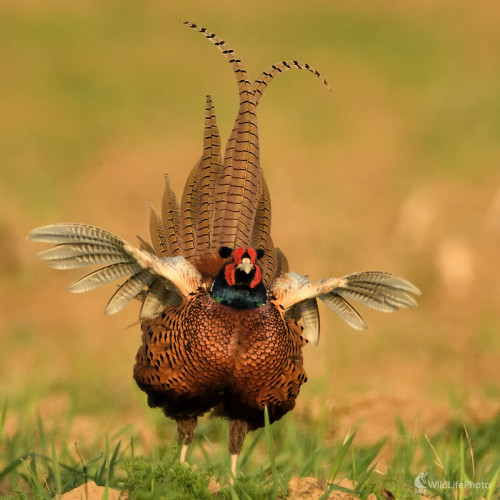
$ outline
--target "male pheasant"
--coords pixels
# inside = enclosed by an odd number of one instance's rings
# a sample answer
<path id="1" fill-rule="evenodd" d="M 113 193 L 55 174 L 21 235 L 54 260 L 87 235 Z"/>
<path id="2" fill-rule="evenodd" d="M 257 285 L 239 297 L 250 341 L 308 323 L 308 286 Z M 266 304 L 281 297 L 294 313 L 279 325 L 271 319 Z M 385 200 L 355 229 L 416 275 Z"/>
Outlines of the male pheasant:
<path id="1" fill-rule="evenodd" d="M 200 32 L 222 51 L 236 75 L 239 93 L 239 110 L 222 159 L 221 143 L 210 95 L 206 100 L 203 154 L 189 176 L 179 205 L 166 175 L 161 215 L 150 204 L 150 229 L 152 245 L 141 239 L 139 249 L 112 234 L 93 226 L 72 223 L 51 225 L 32 230 L 28 239 L 57 244 L 38 255 L 56 269 L 67 269 L 93 265 L 101 267 L 71 284 L 70 292 L 84 292 L 122 278 L 128 278 L 114 293 L 105 310 L 106 314 L 115 314 L 136 296 L 142 301 L 140 315 L 142 342 L 137 354 L 133 373 L 138 386 L 147 394 L 150 407 L 161 407 L 166 415 L 177 422 L 182 462 L 192 441 L 198 417 L 209 411 L 228 419 L 230 427 L 229 444 L 233 472 L 247 432 L 263 426 L 266 406 L 271 421 L 276 421 L 293 408 L 301 386 L 306 380 L 301 349 L 308 340 L 317 345 L 319 337 L 318 298 L 353 328 L 366 329 L 364 321 L 347 299 L 359 301 L 374 309 L 391 312 L 399 308 L 417 306 L 413 295 L 420 291 L 405 279 L 383 272 L 362 272 L 315 282 L 289 270 L 285 256 L 273 243 L 270 233 L 271 217 L 270 196 L 260 166 L 256 110 L 265 88 L 278 73 L 294 68 L 309 70 L 328 86 L 318 72 L 306 63 L 288 60 L 273 65 L 251 83 L 241 61 L 227 43 L 206 29 L 186 22 L 188 26 Z"/>

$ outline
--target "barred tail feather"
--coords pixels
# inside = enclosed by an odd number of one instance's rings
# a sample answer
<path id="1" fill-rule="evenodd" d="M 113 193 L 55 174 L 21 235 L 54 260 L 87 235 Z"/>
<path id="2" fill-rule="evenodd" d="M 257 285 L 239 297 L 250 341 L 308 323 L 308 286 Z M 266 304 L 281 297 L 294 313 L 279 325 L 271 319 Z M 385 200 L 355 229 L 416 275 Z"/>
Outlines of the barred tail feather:
<path id="1" fill-rule="evenodd" d="M 169 255 L 173 257 L 176 256 L 181 255 L 180 214 L 179 206 L 174 192 L 170 185 L 169 175 L 165 174 L 164 179 L 165 183 L 161 209 L 161 217 L 164 228 L 165 235 L 168 241 Z"/>
<path id="2" fill-rule="evenodd" d="M 215 185 L 222 169 L 222 161 L 220 153 L 221 142 L 211 97 L 207 94 L 206 101 L 204 145 L 203 154 L 199 174 L 199 210 L 198 219 L 196 225 L 196 251 L 197 255 L 209 252 L 212 248 L 212 241 L 213 237 L 212 230 L 215 202 Z"/>
<path id="3" fill-rule="evenodd" d="M 260 248 L 264 250 L 264 255 L 260 262 L 262 271 L 263 281 L 266 286 L 270 285 L 276 275 L 277 268 L 276 253 L 271 236 L 271 200 L 269 191 L 263 176 L 263 192 L 257 209 L 252 233 L 251 246 L 255 248 Z"/>
<path id="4" fill-rule="evenodd" d="M 264 91 L 273 78 L 277 75 L 291 69 L 300 69 L 309 71 L 317 77 L 327 88 L 330 92 L 331 89 L 328 83 L 317 70 L 307 63 L 294 60 L 285 60 L 274 64 L 265 70 L 255 81 L 252 86 L 255 104 L 257 106 Z"/>
<path id="5" fill-rule="evenodd" d="M 169 243 L 166 235 L 165 230 L 162 219 L 160 215 L 155 209 L 152 203 L 148 201 L 148 206 L 150 214 L 150 234 L 155 254 L 159 257 L 165 257 L 170 255 Z"/>
<path id="6" fill-rule="evenodd" d="M 262 181 L 260 167 L 258 136 L 255 107 L 251 85 L 247 77 L 246 71 L 233 49 L 223 40 L 207 30 L 192 23 L 184 23 L 203 34 L 209 41 L 219 48 L 230 64 L 235 74 L 238 86 L 240 101 L 239 109 L 231 135 L 227 143 L 224 159 L 223 168 L 215 187 L 215 207 L 213 223 L 213 232 L 214 246 L 228 246 L 232 247 L 249 246 L 251 238 L 255 215 L 262 191 Z"/>
<path id="7" fill-rule="evenodd" d="M 192 258 L 196 252 L 196 234 L 195 230 L 198 217 L 200 204 L 199 193 L 199 174 L 202 160 L 200 159 L 192 170 L 185 185 L 181 203 L 181 223 L 180 227 L 182 246 L 182 255 L 188 259 Z"/>

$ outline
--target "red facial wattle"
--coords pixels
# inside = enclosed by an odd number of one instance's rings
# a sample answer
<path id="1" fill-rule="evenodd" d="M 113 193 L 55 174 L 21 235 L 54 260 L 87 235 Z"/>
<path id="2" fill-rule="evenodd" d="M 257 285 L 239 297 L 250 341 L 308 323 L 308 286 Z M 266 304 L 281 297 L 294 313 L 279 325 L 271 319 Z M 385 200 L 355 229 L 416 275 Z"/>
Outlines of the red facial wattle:
<path id="1" fill-rule="evenodd" d="M 259 266 L 257 265 L 255 265 L 255 275 L 253 279 L 250 284 L 250 288 L 253 288 L 258 285 L 261 280 L 261 270 Z"/>
<path id="2" fill-rule="evenodd" d="M 249 248 L 239 247 L 232 252 L 233 262 L 225 266 L 224 274 L 225 280 L 229 286 L 233 286 L 236 284 L 235 273 L 238 266 L 242 265 L 243 256 L 247 256 L 255 270 L 255 274 L 249 286 L 252 288 L 256 287 L 261 281 L 262 277 L 262 273 L 260 267 L 256 263 L 258 256 L 257 252 L 254 248 L 250 247 Z"/>
<path id="3" fill-rule="evenodd" d="M 242 262 L 242 258 L 245 253 L 245 248 L 241 247 L 238 247 L 240 248 L 235 249 L 232 254 L 234 263 L 237 266 L 241 264 Z"/>
<path id="4" fill-rule="evenodd" d="M 248 253 L 252 266 L 256 264 L 257 257 L 257 253 L 255 249 L 251 247 L 250 246 L 247 250 L 247 254 Z"/>
<path id="5" fill-rule="evenodd" d="M 225 279 L 228 285 L 233 286 L 235 285 L 235 264 L 234 263 L 226 265 L 224 273 Z"/>

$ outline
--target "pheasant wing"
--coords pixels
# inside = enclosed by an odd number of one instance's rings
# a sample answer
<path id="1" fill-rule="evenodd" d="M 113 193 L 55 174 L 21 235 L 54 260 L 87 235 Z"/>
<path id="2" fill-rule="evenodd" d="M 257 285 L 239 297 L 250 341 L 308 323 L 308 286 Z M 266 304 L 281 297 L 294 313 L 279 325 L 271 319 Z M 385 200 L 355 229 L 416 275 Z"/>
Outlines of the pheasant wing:
<path id="1" fill-rule="evenodd" d="M 311 315 L 310 300 L 319 298 L 348 324 L 353 328 L 361 330 L 366 329 L 366 325 L 361 316 L 356 310 L 346 299 L 348 298 L 362 303 L 373 309 L 385 312 L 393 312 L 403 307 L 408 308 L 418 306 L 414 295 L 420 295 L 420 291 L 415 285 L 404 279 L 389 273 L 369 271 L 356 273 L 339 278 L 331 278 L 316 282 L 311 282 L 306 278 L 296 273 L 288 273 L 275 281 L 271 293 L 286 311 L 295 310 L 298 306 L 305 307 L 309 318 Z"/>
<path id="2" fill-rule="evenodd" d="M 71 283 L 69 290 L 75 293 L 88 291 L 124 277 L 129 277 L 114 293 L 105 310 L 105 314 L 113 314 L 119 311 L 134 298 L 140 296 L 144 301 L 140 317 L 149 317 L 159 313 L 164 307 L 180 304 L 183 298 L 196 291 L 201 285 L 201 275 L 183 256 L 169 257 L 161 259 L 147 250 L 139 249 L 111 233 L 93 226 L 73 223 L 51 225 L 38 228 L 30 232 L 28 239 L 57 245 L 38 254 L 40 258 L 47 261 L 50 266 L 59 269 L 69 269 L 90 266 L 104 266 Z"/>

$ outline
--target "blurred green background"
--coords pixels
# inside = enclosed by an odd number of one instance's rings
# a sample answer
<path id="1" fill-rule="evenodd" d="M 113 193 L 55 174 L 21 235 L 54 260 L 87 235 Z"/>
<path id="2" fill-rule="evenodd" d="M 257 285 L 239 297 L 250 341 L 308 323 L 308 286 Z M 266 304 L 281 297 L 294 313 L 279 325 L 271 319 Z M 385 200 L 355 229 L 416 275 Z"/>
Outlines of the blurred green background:
<path id="1" fill-rule="evenodd" d="M 212 30 L 233 45 L 253 78 L 272 63 L 289 58 L 306 61 L 320 70 L 332 87 L 331 94 L 309 74 L 293 70 L 273 81 L 259 107 L 261 161 L 273 198 L 273 240 L 286 252 L 292 269 L 316 279 L 376 268 L 405 275 L 423 290 L 419 308 L 392 316 L 361 310 L 371 329 L 363 333 L 353 331 L 323 308 L 321 345 L 306 347 L 306 368 L 310 374 L 294 412 L 297 419 L 328 413 L 331 437 L 344 436 L 348 428 L 360 423 L 359 440 L 372 441 L 392 432 L 397 414 L 416 432 L 438 428 L 455 415 L 474 421 L 492 417 L 500 408 L 500 3 L 441 0 L 412 2 L 371 1 L 249 2 L 140 2 L 136 1 L 76 2 L 20 1 L 0 4 L 0 294 L 0 394 L 10 401 L 6 432 L 13 432 L 38 413 L 48 426 L 71 420 L 73 434 L 88 439 L 105 429 L 108 433 L 131 423 L 146 443 L 153 441 L 160 415 L 149 410 L 132 379 L 132 368 L 140 337 L 137 321 L 138 306 L 133 304 L 115 318 L 101 315 L 113 287 L 80 296 L 68 294 L 66 286 L 79 275 L 51 270 L 34 256 L 43 247 L 24 240 L 30 228 L 54 222 L 82 222 L 97 225 L 135 243 L 135 235 L 148 236 L 146 200 L 160 204 L 164 171 L 169 173 L 179 196 L 187 175 L 201 154 L 205 94 L 212 94 L 223 139 L 231 130 L 238 103 L 234 76 L 220 53 L 201 36 L 178 22 L 184 18 Z"/>

